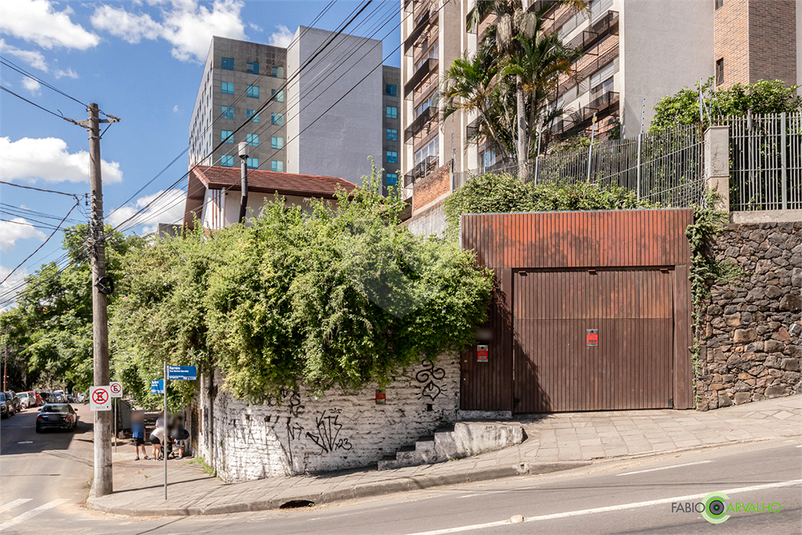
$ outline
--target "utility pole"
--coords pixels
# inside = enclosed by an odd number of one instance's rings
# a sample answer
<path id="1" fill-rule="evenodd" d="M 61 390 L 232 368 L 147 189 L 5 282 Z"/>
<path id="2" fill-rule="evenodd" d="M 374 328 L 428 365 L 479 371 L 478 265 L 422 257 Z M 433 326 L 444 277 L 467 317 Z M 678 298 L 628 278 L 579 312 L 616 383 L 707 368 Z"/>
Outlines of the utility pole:
<path id="1" fill-rule="evenodd" d="M 240 142 L 238 148 L 239 156 L 241 160 L 241 199 L 238 219 L 239 223 L 243 223 L 245 218 L 247 208 L 248 196 L 247 169 L 247 160 L 249 155 L 248 142 Z M 165 393 L 166 391 L 166 375 L 165 377 Z"/>
<path id="2" fill-rule="evenodd" d="M 93 321 L 93 385 L 108 385 L 110 380 L 109 367 L 107 298 L 114 285 L 106 275 L 100 144 L 100 123 L 117 123 L 120 119 L 104 113 L 109 118 L 101 120 L 99 116 L 99 109 L 97 103 L 88 103 L 89 118 L 84 121 L 67 120 L 88 130 L 90 143 L 90 181 L 92 217 L 90 227 Z M 111 445 L 112 423 L 110 411 L 94 411 L 94 483 L 92 487 L 92 496 L 99 497 L 110 494 L 113 490 Z"/>
<path id="3" fill-rule="evenodd" d="M 94 385 L 108 385 L 110 378 L 109 369 L 107 295 L 100 290 L 106 281 L 105 248 L 100 145 L 100 122 L 97 103 L 90 103 L 87 129 L 90 134 L 90 184 L 92 217 L 91 226 L 93 329 L 93 359 Z M 109 411 L 94 411 L 94 475 L 93 496 L 98 497 L 112 493 L 113 488 L 111 448 L 111 415 Z"/>

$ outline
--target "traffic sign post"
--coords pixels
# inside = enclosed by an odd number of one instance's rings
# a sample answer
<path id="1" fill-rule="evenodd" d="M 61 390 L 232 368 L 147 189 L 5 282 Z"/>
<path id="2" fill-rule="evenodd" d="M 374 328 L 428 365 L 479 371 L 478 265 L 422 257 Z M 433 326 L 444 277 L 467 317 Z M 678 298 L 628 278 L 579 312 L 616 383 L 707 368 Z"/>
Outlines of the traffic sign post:
<path id="1" fill-rule="evenodd" d="M 114 439 L 114 452 L 117 452 L 118 435 L 117 424 L 118 402 L 116 398 L 122 398 L 122 386 L 120 382 L 111 382 L 109 386 L 110 394 L 113 403 L 112 407 L 113 411 L 112 417 L 113 421 Z"/>
<path id="2" fill-rule="evenodd" d="M 111 411 L 110 392 L 108 386 L 92 386 L 90 389 L 90 411 Z"/>
<path id="3" fill-rule="evenodd" d="M 163 393 L 164 397 L 164 423 L 165 421 L 164 437 L 162 445 L 164 454 L 164 498 L 167 502 L 167 450 L 166 443 L 169 438 L 169 433 L 167 429 L 167 380 L 197 380 L 197 366 L 168 366 L 165 360 L 163 370 L 163 379 L 159 380 L 151 380 L 151 394 Z"/>
<path id="4" fill-rule="evenodd" d="M 164 391 L 164 381 L 162 380 L 151 380 L 151 394 L 162 394 Z"/>
<path id="5" fill-rule="evenodd" d="M 197 370 L 196 366 L 168 366 L 167 369 L 168 379 L 173 380 L 197 380 Z"/>

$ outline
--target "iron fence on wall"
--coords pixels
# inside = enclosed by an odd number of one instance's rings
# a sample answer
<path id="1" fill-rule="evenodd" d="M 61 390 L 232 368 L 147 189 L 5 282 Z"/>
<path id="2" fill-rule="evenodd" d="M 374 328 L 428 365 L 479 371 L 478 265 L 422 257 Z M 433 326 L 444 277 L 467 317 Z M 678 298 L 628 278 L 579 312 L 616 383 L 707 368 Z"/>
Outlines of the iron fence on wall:
<path id="1" fill-rule="evenodd" d="M 802 209 L 802 113 L 787 114 L 783 113 L 759 116 L 729 117 L 721 123 L 729 126 L 730 150 L 730 205 L 732 210 L 746 211 L 757 210 Z"/>

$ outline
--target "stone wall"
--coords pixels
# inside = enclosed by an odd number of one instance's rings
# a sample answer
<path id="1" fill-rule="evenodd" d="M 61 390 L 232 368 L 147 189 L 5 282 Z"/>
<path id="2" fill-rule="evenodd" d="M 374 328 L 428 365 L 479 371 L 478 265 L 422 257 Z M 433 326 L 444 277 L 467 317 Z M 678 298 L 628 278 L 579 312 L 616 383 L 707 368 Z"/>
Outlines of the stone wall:
<path id="1" fill-rule="evenodd" d="M 706 410 L 802 392 L 800 373 L 802 323 L 800 316 L 802 281 L 802 222 L 729 225 L 717 239 L 712 251 L 718 261 L 728 260 L 743 268 L 744 276 L 734 283 L 715 283 L 711 288 L 712 298 L 702 319 L 703 334 L 706 338 L 700 354 L 700 367 L 697 377 L 697 409 Z"/>
<path id="2" fill-rule="evenodd" d="M 413 445 L 418 438 L 433 434 L 436 429 L 455 421 L 459 404 L 459 359 L 455 357 L 442 357 L 437 363 L 417 366 L 385 389 L 386 404 L 376 404 L 376 385 L 350 394 L 335 389 L 316 398 L 305 389 L 261 405 L 252 405 L 235 399 L 221 388 L 223 378 L 217 373 L 214 378 L 203 377 L 201 381 L 198 453 L 227 481 L 241 481 L 368 466 L 406 446 Z"/>

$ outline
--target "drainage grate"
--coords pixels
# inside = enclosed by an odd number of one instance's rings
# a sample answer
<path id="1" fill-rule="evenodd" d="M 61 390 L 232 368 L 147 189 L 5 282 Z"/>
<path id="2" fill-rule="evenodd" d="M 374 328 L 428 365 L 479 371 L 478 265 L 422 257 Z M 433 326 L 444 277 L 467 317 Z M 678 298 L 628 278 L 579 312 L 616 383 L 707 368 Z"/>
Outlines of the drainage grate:
<path id="1" fill-rule="evenodd" d="M 310 507 L 314 506 L 314 502 L 307 500 L 293 500 L 286 502 L 280 506 L 280 509 L 286 509 L 299 508 Z"/>

